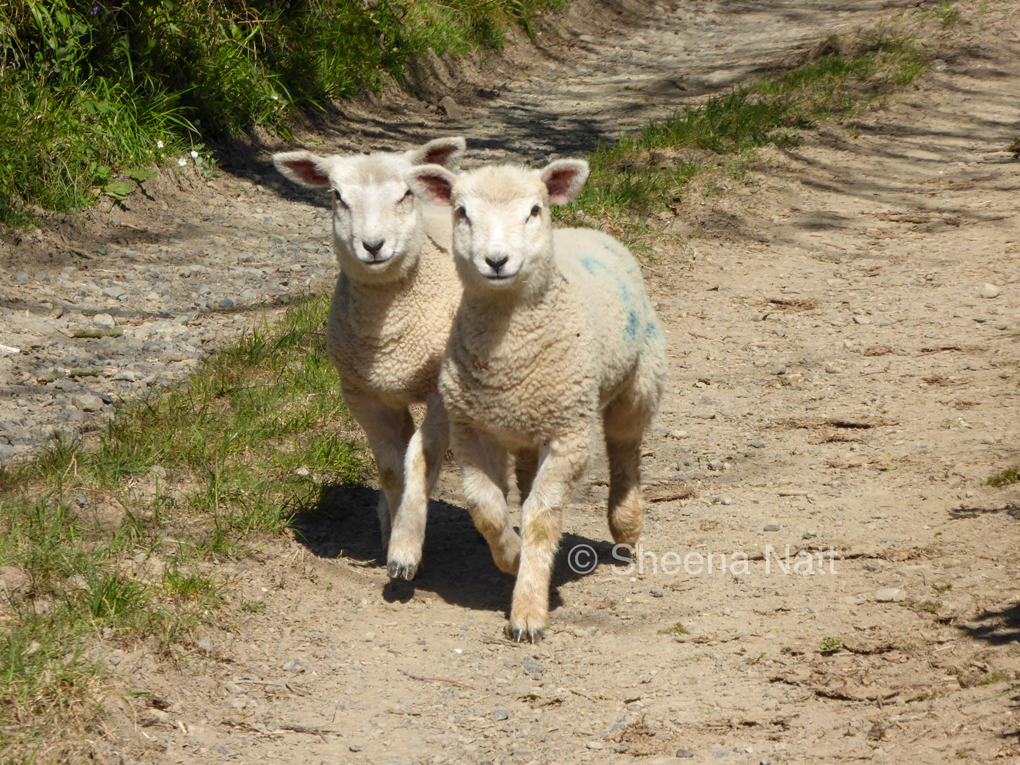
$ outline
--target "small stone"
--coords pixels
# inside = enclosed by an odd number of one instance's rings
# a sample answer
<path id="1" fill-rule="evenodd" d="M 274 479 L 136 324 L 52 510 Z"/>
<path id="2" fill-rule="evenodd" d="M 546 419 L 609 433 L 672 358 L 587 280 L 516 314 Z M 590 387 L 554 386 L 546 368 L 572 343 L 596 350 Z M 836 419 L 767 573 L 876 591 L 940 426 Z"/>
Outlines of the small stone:
<path id="1" fill-rule="evenodd" d="M 698 419 L 713 419 L 717 418 L 717 414 L 716 410 L 710 407 L 697 407 L 691 412 L 691 416 Z"/>
<path id="2" fill-rule="evenodd" d="M 727 495 L 722 495 L 714 498 L 713 497 L 712 504 L 717 504 L 727 506 L 732 505 L 733 501 L 731 497 Z"/>
<path id="3" fill-rule="evenodd" d="M 831 363 L 827 363 L 824 367 L 824 371 L 829 374 L 840 374 L 844 371 L 839 365 Z"/>
<path id="4" fill-rule="evenodd" d="M 935 59 L 931 65 L 931 69 L 936 72 L 945 72 L 948 68 L 948 64 L 944 60 L 940 59 Z M 762 765 L 767 765 L 763 761 Z"/>
<path id="5" fill-rule="evenodd" d="M 676 752 L 675 757 L 686 759 L 695 757 L 695 753 L 691 751 L 684 748 L 679 748 Z"/>
<path id="6" fill-rule="evenodd" d="M 803 539 L 812 539 L 817 537 L 817 532 L 813 529 L 807 529 L 802 536 Z"/>
<path id="7" fill-rule="evenodd" d="M 531 674 L 539 674 L 544 672 L 544 667 L 540 664 L 532 659 L 528 659 L 523 662 L 523 665 L 525 671 Z"/>
<path id="8" fill-rule="evenodd" d="M 594 750 L 600 750 L 604 749 L 604 744 L 600 742 L 591 741 L 586 742 L 586 748 Z"/>
<path id="9" fill-rule="evenodd" d="M 349 750 L 352 752 L 356 753 L 361 751 L 362 750 L 361 746 L 353 744 L 349 746 Z"/>
<path id="10" fill-rule="evenodd" d="M 79 409 L 88 412 L 101 411 L 103 404 L 102 399 L 98 396 L 91 394 L 81 394 L 73 397 L 71 402 Z"/>
<path id="11" fill-rule="evenodd" d="M 980 289 L 980 295 L 982 298 L 991 299 L 997 297 L 1001 294 L 1001 288 L 996 285 L 989 283 L 984 283 Z"/>
<path id="12" fill-rule="evenodd" d="M 441 107 L 448 118 L 452 120 L 458 121 L 463 119 L 465 114 L 464 110 L 451 96 L 445 96 L 440 102 L 439 106 Z"/>
<path id="13" fill-rule="evenodd" d="M 226 682 L 223 687 L 229 694 L 242 695 L 248 693 L 248 689 L 244 688 L 244 687 L 233 682 Z"/>
<path id="14" fill-rule="evenodd" d="M 204 283 L 197 286 L 196 293 L 201 296 L 209 294 L 211 291 L 210 287 Z"/>
<path id="15" fill-rule="evenodd" d="M 656 589 L 651 589 L 650 592 L 651 596 L 655 598 L 663 598 L 664 594 L 662 590 Z"/>
<path id="16" fill-rule="evenodd" d="M 675 430 L 669 432 L 669 437 L 678 440 L 680 440 L 688 437 L 688 432 L 681 430 Z"/>
<path id="17" fill-rule="evenodd" d="M 93 316 L 93 322 L 99 329 L 111 329 L 115 327 L 116 323 L 114 319 L 111 315 L 103 313 Z"/>
<path id="18" fill-rule="evenodd" d="M 778 521 L 774 519 L 770 520 L 764 525 L 763 530 L 767 532 L 775 532 L 779 531 L 781 527 Z"/>
<path id="19" fill-rule="evenodd" d="M 78 574 L 69 578 L 67 582 L 68 588 L 72 590 L 89 590 L 90 588 L 85 578 L 82 575 Z"/>
<path id="20" fill-rule="evenodd" d="M 871 318 L 865 315 L 856 315 L 852 318 L 854 322 L 859 325 L 868 325 L 872 323 Z"/>
<path id="21" fill-rule="evenodd" d="M 112 651 L 108 658 L 109 663 L 115 666 L 119 665 L 123 660 L 125 656 L 124 651 L 119 649 Z"/>
<path id="22" fill-rule="evenodd" d="M 310 665 L 310 661 L 304 657 L 298 657 L 287 662 L 281 667 L 285 671 L 298 673 L 306 671 Z"/>
<path id="23" fill-rule="evenodd" d="M 204 637 L 199 640 L 197 644 L 200 649 L 207 652 L 213 652 L 213 645 L 210 637 Z"/>
<path id="24" fill-rule="evenodd" d="M 765 448 L 766 444 L 762 441 L 758 440 L 749 442 L 749 446 L 756 449 L 760 449 Z"/>
<path id="25" fill-rule="evenodd" d="M 906 598 L 906 593 L 903 589 L 897 588 L 884 588 L 876 591 L 875 596 L 875 600 L 878 602 L 903 602 Z"/>
<path id="26" fill-rule="evenodd" d="M 493 711 L 490 717 L 495 721 L 504 721 L 508 719 L 509 715 L 508 710 L 500 708 Z"/>
<path id="27" fill-rule="evenodd" d="M 107 297 L 114 299 L 118 299 L 127 292 L 121 286 L 114 286 L 108 287 L 103 290 L 102 294 Z"/>

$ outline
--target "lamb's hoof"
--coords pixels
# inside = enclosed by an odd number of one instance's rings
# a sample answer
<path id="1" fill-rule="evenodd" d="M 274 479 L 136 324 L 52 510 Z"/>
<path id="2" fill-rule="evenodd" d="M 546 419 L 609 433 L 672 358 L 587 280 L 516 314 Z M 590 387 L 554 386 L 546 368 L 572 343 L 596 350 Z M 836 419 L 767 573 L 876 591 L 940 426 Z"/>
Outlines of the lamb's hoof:
<path id="1" fill-rule="evenodd" d="M 397 561 L 389 561 L 387 570 L 388 574 L 391 579 L 403 579 L 409 581 L 414 579 L 418 571 L 418 564 L 406 563 L 401 563 Z"/>
<path id="2" fill-rule="evenodd" d="M 510 625 L 506 629 L 508 638 L 515 642 L 520 643 L 527 641 L 533 644 L 539 643 L 542 638 L 544 633 L 544 629 L 538 627 L 528 628 Z"/>

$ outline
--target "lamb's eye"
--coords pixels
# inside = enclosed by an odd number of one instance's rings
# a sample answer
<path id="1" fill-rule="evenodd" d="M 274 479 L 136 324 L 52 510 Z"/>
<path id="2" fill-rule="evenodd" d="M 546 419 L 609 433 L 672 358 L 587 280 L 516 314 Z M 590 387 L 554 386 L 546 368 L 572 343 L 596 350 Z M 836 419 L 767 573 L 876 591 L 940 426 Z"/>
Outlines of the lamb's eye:
<path id="1" fill-rule="evenodd" d="M 339 190 L 333 188 L 333 193 L 334 199 L 339 206 L 344 209 L 348 209 L 348 206 L 341 196 Z"/>
<path id="2" fill-rule="evenodd" d="M 414 195 L 412 191 L 409 188 L 406 193 L 404 195 L 401 200 L 401 202 L 406 202 L 412 199 Z"/>
<path id="3" fill-rule="evenodd" d="M 455 208 L 455 214 L 458 219 L 470 223 L 470 219 L 468 217 L 466 213 L 466 209 L 462 205 Z"/>
<path id="4" fill-rule="evenodd" d="M 541 206 L 537 204 L 532 207 L 530 213 L 530 217 L 534 218 L 540 215 L 541 211 Z"/>

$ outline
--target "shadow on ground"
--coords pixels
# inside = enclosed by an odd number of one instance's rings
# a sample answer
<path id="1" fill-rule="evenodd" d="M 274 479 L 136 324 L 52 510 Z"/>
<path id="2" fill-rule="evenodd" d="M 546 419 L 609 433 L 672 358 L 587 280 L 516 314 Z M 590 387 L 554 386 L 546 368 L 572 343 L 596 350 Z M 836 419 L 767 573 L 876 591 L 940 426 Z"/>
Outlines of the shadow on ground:
<path id="1" fill-rule="evenodd" d="M 422 566 L 413 582 L 388 581 L 381 594 L 388 602 L 407 602 L 419 591 L 433 593 L 448 603 L 473 609 L 508 612 L 515 579 L 499 571 L 493 562 L 488 545 L 474 526 L 466 509 L 441 500 L 433 500 L 429 506 L 428 526 Z M 325 485 L 314 505 L 299 509 L 291 522 L 297 541 L 318 557 L 327 559 L 346 558 L 383 569 L 386 563 L 381 547 L 376 509 L 378 490 L 363 486 Z M 571 533 L 562 535 L 554 570 L 550 599 L 550 611 L 563 605 L 557 587 L 592 573 L 587 565 L 580 574 L 573 569 L 568 558 L 575 547 L 584 545 L 594 550 L 600 563 L 613 562 L 619 564 L 621 560 L 612 558 L 612 544 Z"/>

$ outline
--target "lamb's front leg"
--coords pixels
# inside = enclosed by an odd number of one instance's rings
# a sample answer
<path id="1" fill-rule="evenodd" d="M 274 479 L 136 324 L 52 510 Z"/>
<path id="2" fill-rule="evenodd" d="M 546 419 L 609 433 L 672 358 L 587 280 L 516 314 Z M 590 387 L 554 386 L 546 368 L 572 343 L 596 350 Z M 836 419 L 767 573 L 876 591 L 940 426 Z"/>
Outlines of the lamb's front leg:
<path id="1" fill-rule="evenodd" d="M 561 511 L 568 498 L 570 490 L 581 476 L 587 464 L 589 451 L 587 438 L 578 436 L 553 440 L 539 451 L 539 467 L 522 510 L 523 535 L 520 567 L 514 591 L 508 630 L 510 638 L 521 643 L 525 638 L 537 644 L 547 626 L 550 581 L 561 532 Z"/>
<path id="2" fill-rule="evenodd" d="M 445 453 L 449 444 L 449 426 L 448 417 L 440 395 L 436 393 L 429 398 L 427 412 L 421 427 L 417 430 L 407 446 L 404 468 L 404 489 L 400 504 L 393 520 L 393 526 L 388 549 L 388 573 L 390 577 L 411 580 L 415 577 L 421 561 L 427 518 L 428 501 L 439 475 Z"/>
<path id="3" fill-rule="evenodd" d="M 393 517 L 400 504 L 404 483 L 404 459 L 407 445 L 414 433 L 414 422 L 407 408 L 393 408 L 387 406 L 373 397 L 344 389 L 344 400 L 349 410 L 365 432 L 377 466 L 381 491 L 377 506 L 383 551 L 388 549 Z"/>
<path id="4" fill-rule="evenodd" d="M 462 425 L 454 423 L 451 427 L 451 438 L 455 457 L 462 470 L 464 498 L 476 527 L 489 544 L 495 564 L 505 573 L 516 574 L 520 564 L 521 539 L 511 525 L 505 494 L 507 466 L 507 452 L 483 436 Z"/>

